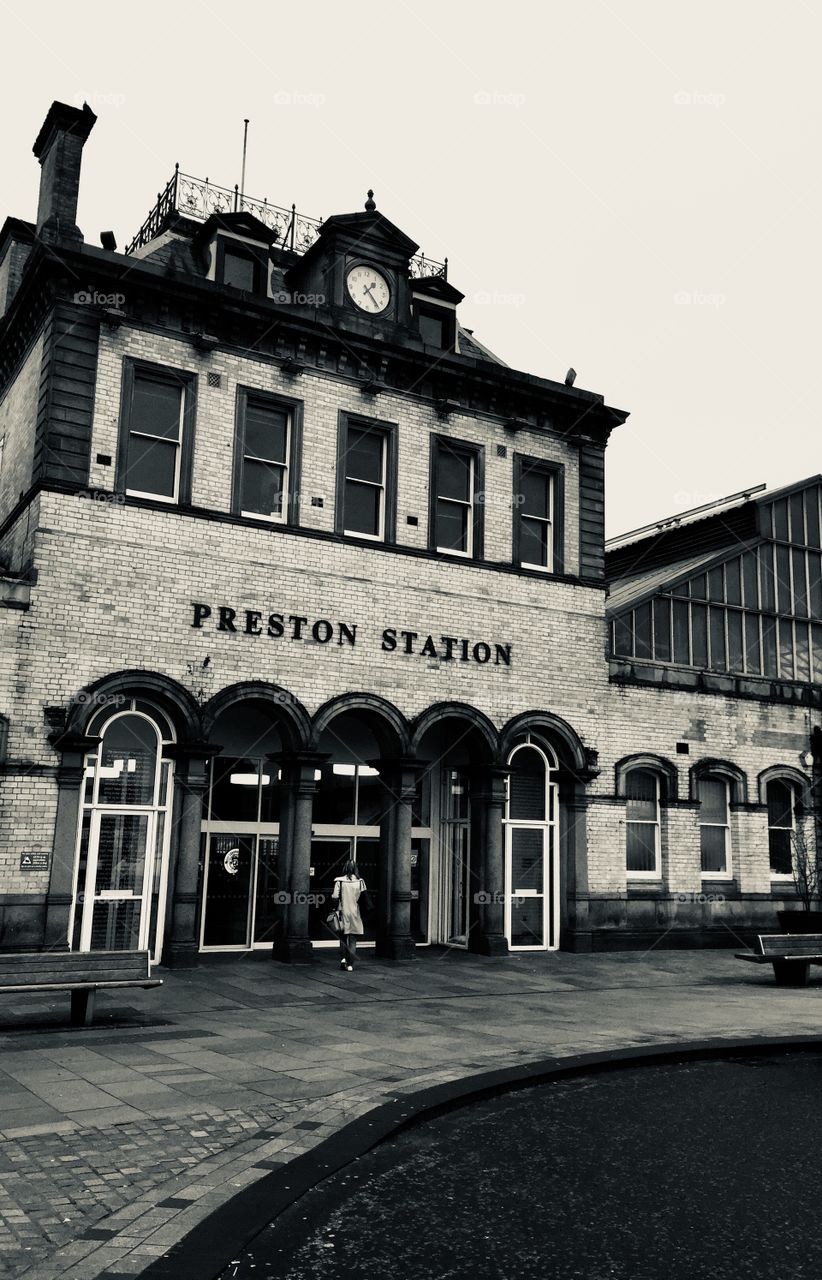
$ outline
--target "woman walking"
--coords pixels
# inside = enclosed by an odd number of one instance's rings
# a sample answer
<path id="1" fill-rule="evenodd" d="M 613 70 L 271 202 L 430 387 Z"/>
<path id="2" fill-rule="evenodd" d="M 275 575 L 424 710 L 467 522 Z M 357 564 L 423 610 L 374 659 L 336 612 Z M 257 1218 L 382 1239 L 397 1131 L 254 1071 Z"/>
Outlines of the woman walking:
<path id="1" fill-rule="evenodd" d="M 341 959 L 339 968 L 351 971 L 356 954 L 356 940 L 364 931 L 359 906 L 359 900 L 366 890 L 365 884 L 359 875 L 357 865 L 352 859 L 345 863 L 343 875 L 335 879 L 332 900 L 339 903 L 339 909 L 342 916 L 342 929 L 340 935 Z"/>

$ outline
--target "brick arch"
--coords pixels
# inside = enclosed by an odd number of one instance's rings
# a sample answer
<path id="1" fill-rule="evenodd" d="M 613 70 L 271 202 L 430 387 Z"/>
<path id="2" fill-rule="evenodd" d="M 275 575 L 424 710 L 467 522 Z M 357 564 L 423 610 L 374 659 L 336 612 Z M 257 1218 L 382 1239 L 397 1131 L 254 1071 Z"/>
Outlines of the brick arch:
<path id="1" fill-rule="evenodd" d="M 382 757 L 411 755 L 411 743 L 408 723 L 403 715 L 392 703 L 378 695 L 361 692 L 353 692 L 334 697 L 323 704 L 312 717 L 309 741 L 310 749 L 317 750 L 323 733 L 338 716 L 347 713 L 356 713 L 362 716 L 376 736 Z"/>
<path id="2" fill-rule="evenodd" d="M 519 737 L 529 732 L 542 734 L 555 752 L 561 764 L 574 772 L 581 773 L 591 769 L 591 753 L 583 744 L 573 727 L 556 714 L 541 710 L 532 710 L 517 715 L 506 723 L 499 735 L 499 757 L 501 764 L 506 762 Z"/>
<path id="3" fill-rule="evenodd" d="M 138 669 L 130 669 L 107 675 L 89 683 L 73 695 L 68 710 L 65 727 L 66 737 L 84 733 L 91 719 L 99 710 L 105 699 L 118 697 L 143 698 L 155 704 L 168 717 L 181 740 L 198 740 L 202 734 L 201 709 L 187 689 L 172 678 L 159 673 Z"/>
<path id="4" fill-rule="evenodd" d="M 244 681 L 228 686 L 214 694 L 203 710 L 203 723 L 206 736 L 212 735 L 217 718 L 231 707 L 252 700 L 263 703 L 270 712 L 273 720 L 284 733 L 289 751 L 304 749 L 308 746 L 311 732 L 311 722 L 309 714 L 296 697 L 280 686 L 266 681 Z"/>
<path id="5" fill-rule="evenodd" d="M 777 764 L 761 771 L 757 778 L 757 796 L 759 803 L 763 805 L 767 805 L 767 785 L 773 781 L 784 781 L 795 788 L 801 805 L 804 810 L 810 808 L 812 800 L 810 779 L 801 770 L 789 765 L 781 765 Z"/>
<path id="6" fill-rule="evenodd" d="M 651 753 L 635 753 L 619 760 L 615 766 L 615 795 L 624 798 L 626 793 L 625 787 L 627 774 L 634 770 L 641 769 L 656 774 L 662 782 L 662 800 L 666 802 L 678 800 L 678 773 L 674 763 L 662 756 Z"/>
<path id="7" fill-rule="evenodd" d="M 717 758 L 707 758 L 695 763 L 690 770 L 689 779 L 689 800 L 699 801 L 699 782 L 707 776 L 718 776 L 730 784 L 730 803 L 735 804 L 745 804 L 748 799 L 748 787 L 747 776 L 743 770 L 729 761 Z"/>
<path id="8" fill-rule="evenodd" d="M 489 761 L 493 760 L 498 752 L 498 732 L 491 720 L 482 712 L 470 705 L 454 701 L 436 703 L 427 708 L 414 719 L 411 728 L 411 741 L 414 754 L 417 753 L 425 733 L 438 722 L 449 719 L 456 719 L 465 721 L 479 733 L 487 748 Z"/>

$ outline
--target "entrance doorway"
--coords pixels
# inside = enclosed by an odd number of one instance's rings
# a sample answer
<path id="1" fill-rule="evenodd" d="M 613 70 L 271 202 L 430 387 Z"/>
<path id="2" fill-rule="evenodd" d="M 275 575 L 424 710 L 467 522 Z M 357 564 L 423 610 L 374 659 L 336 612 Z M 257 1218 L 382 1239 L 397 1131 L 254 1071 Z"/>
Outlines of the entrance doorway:
<path id="1" fill-rule="evenodd" d="M 559 946 L 558 786 L 555 780 L 556 760 L 546 747 L 535 742 L 529 737 L 511 751 L 505 815 L 505 932 L 511 950 L 553 950 Z"/>
<path id="2" fill-rule="evenodd" d="M 72 949 L 81 951 L 122 950 L 149 950 L 154 964 L 160 961 L 165 914 L 172 762 L 163 758 L 163 744 L 172 741 L 172 729 L 160 713 L 133 698 L 118 712 L 103 711 L 89 727 L 89 733 L 100 734 L 100 745 L 85 760 L 77 840 L 75 884 L 69 933 Z"/>
<path id="3" fill-rule="evenodd" d="M 470 911 L 471 867 L 470 812 L 470 797 L 468 776 L 464 771 L 443 766 L 440 770 L 440 854 L 439 862 L 441 891 L 440 898 L 439 939 L 449 945 L 466 948 L 471 922 Z"/>

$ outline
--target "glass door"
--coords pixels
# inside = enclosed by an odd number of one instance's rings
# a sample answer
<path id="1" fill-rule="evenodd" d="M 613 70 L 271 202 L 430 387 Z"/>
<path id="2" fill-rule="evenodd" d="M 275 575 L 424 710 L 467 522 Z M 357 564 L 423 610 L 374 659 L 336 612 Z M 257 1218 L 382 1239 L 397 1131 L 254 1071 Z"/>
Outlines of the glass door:
<path id="1" fill-rule="evenodd" d="M 150 913 L 145 910 L 148 887 L 147 882 L 152 860 L 148 855 L 153 848 L 153 815 L 145 813 L 106 813 L 98 811 L 92 813 L 88 862 L 86 872 L 86 891 L 80 940 L 80 950 L 146 950 Z"/>
<path id="2" fill-rule="evenodd" d="M 171 730 L 159 714 L 133 699 L 113 715 L 106 711 L 90 726 L 101 734 L 99 750 L 86 756 L 79 814 L 74 896 L 69 934 L 72 949 L 83 951 L 118 950 L 149 950 L 154 963 L 159 962 L 163 936 L 168 853 L 167 814 L 171 791 L 171 762 L 162 755 L 163 744 L 171 741 Z"/>
<path id="3" fill-rule="evenodd" d="M 558 873 L 557 785 L 552 778 L 553 760 L 541 746 L 529 740 L 514 749 L 509 759 L 511 770 L 507 785 L 508 790 L 505 821 L 505 933 L 512 950 L 554 950 L 558 945 L 559 894 Z"/>
<path id="4" fill-rule="evenodd" d="M 441 939 L 449 945 L 467 947 L 469 927 L 470 843 L 470 821 L 469 788 L 467 775 L 459 770 L 444 768 L 441 775 L 440 838 L 443 892 L 441 902 Z"/>

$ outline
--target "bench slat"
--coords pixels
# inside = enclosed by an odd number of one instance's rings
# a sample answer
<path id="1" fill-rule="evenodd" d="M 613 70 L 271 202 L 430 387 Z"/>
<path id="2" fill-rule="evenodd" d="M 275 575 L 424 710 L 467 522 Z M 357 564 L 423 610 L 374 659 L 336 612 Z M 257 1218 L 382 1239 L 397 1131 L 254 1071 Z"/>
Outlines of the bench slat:
<path id="1" fill-rule="evenodd" d="M 18 985 L 28 985 L 50 980 L 53 975 L 81 980 L 106 979 L 134 979 L 150 976 L 150 958 L 148 952 L 107 952 L 89 953 L 51 952 L 0 954 L 0 990 L 14 982 Z"/>
<path id="2" fill-rule="evenodd" d="M 113 988 L 138 987 L 147 989 L 163 985 L 163 979 L 150 979 L 133 981 L 107 981 L 103 980 L 88 982 L 78 981 L 50 982 L 36 985 L 14 986 L 3 987 L 2 990 L 9 993 L 25 993 L 43 991 L 90 990 Z"/>
<path id="3" fill-rule="evenodd" d="M 765 957 L 789 958 L 790 957 L 805 958 L 822 956 L 822 935 L 802 934 L 796 935 L 759 935 L 757 939 L 758 944 L 757 952 Z"/>

